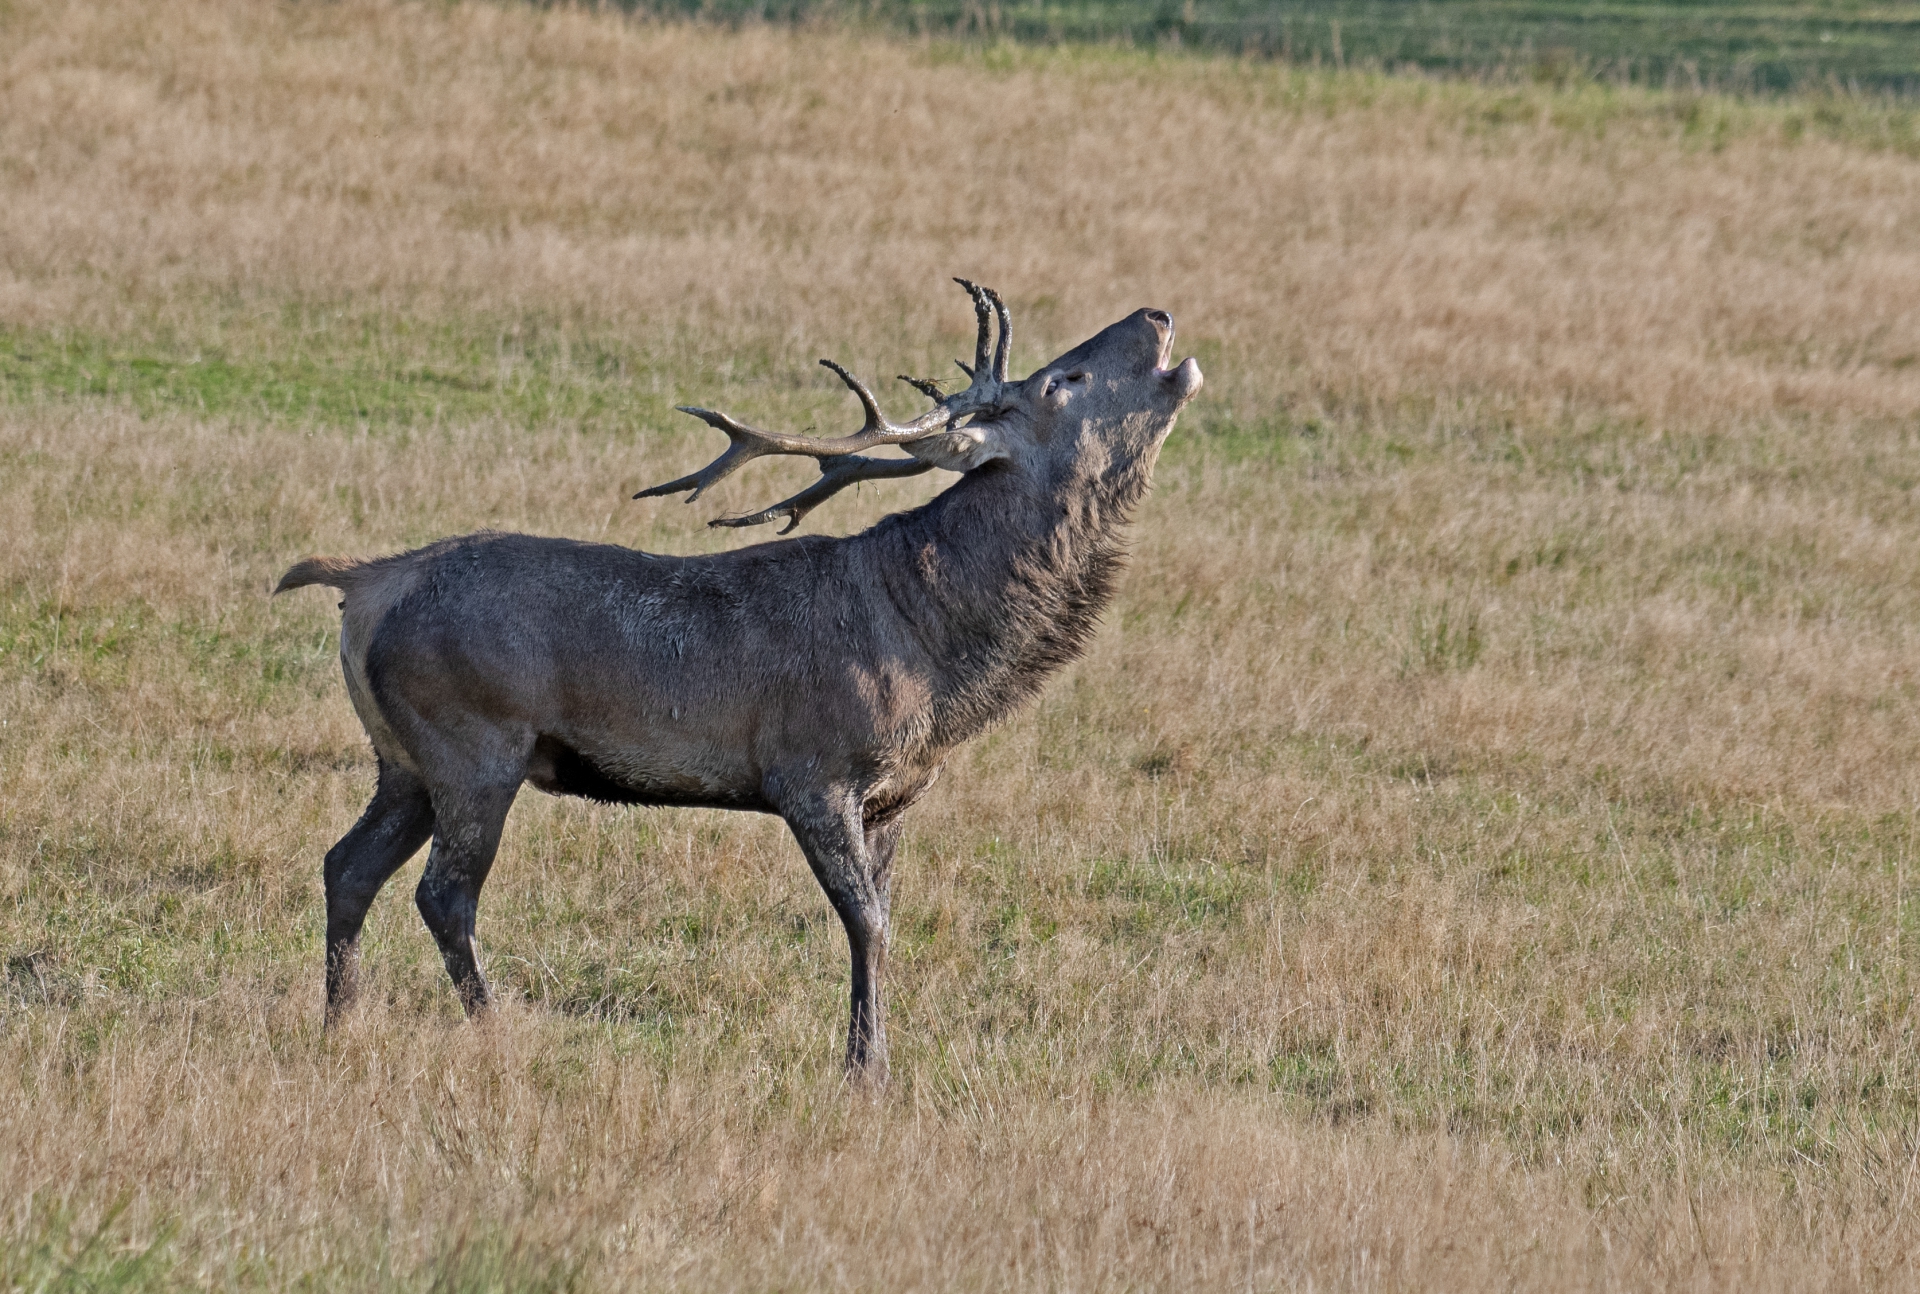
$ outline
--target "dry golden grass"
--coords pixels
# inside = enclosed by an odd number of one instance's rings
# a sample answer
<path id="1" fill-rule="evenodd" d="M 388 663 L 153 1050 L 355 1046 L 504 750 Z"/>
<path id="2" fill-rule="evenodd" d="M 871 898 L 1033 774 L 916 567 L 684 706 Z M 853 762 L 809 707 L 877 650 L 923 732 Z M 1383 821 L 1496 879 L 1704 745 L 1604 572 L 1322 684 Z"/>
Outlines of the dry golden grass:
<path id="1" fill-rule="evenodd" d="M 1920 162 L 1798 129 L 1798 108 L 1583 91 L 1501 91 L 1117 53 L 978 53 L 818 34 L 704 31 L 502 6 L 13 4 L 0 21 L 0 360 L 30 367 L 73 340 L 235 364 L 313 362 L 307 377 L 468 365 L 499 409 L 384 420 L 85 396 L 48 379 L 0 406 L 0 1287 L 637 1287 L 1882 1288 L 1915 1284 L 1920 1178 L 1912 895 L 1919 807 Z M 827 352 L 869 373 L 936 371 L 971 328 L 952 272 L 1006 288 L 1029 363 L 1143 303 L 1172 309 L 1210 378 L 1164 461 L 1124 596 L 1090 654 L 1029 714 L 967 751 L 911 821 L 896 897 L 894 1088 L 870 1102 L 839 1087 L 843 941 L 778 822 L 522 799 L 482 909 L 482 938 L 509 1005 L 485 1028 L 463 1026 L 401 878 L 368 927 L 369 1008 L 341 1038 L 319 1037 L 319 858 L 367 796 L 371 761 L 339 685 L 325 598 L 264 599 L 277 571 L 308 551 L 374 552 L 486 524 L 685 550 L 757 539 L 701 529 L 706 512 L 623 500 L 711 449 L 665 410 L 688 398 L 799 426 L 847 414 L 810 359 Z M 816 523 L 850 529 L 925 494 L 903 483 L 838 501 Z M 583 393 L 611 416 L 526 419 L 512 401 L 531 389 Z M 774 470 L 730 481 L 714 510 L 774 499 L 789 479 Z"/>

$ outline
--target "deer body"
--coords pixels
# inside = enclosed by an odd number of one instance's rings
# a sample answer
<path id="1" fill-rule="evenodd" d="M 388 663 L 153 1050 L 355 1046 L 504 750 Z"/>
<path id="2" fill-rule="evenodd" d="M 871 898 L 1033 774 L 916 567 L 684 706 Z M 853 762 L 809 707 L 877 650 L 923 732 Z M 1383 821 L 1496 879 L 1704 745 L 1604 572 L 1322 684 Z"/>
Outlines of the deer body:
<path id="1" fill-rule="evenodd" d="M 470 1013 L 491 1000 L 473 936 L 478 896 L 518 787 L 640 805 L 699 806 L 778 813 L 789 825 L 849 935 L 853 977 L 847 1065 L 862 1078 L 884 1080 L 887 1050 L 882 999 L 891 864 L 903 812 L 931 786 L 952 749 L 1015 709 L 1085 645 L 1122 565 L 1122 527 L 1147 487 L 1161 441 L 1200 380 L 1197 367 L 1163 368 L 1172 321 L 1144 310 L 1049 366 L 1053 390 L 1036 374 L 959 432 L 936 419 L 937 454 L 983 461 L 932 502 L 845 539 L 802 537 L 709 556 L 671 557 L 567 540 L 483 532 L 367 563 L 312 558 L 287 573 L 281 589 L 322 582 L 344 590 L 341 656 L 351 698 L 378 754 L 374 802 L 326 858 L 328 1018 L 333 1021 L 353 997 L 359 929 L 377 889 L 430 837 L 434 846 L 416 900 Z M 1070 411 L 1077 395 L 1057 382 L 1112 351 L 1146 373 L 1160 408 L 1133 399 L 1108 419 L 1029 417 L 1019 428 L 1010 399 L 1033 386 L 1031 404 Z M 926 470 L 905 460 L 840 459 L 822 459 L 829 493 L 851 478 Z M 1033 433 L 1002 454 L 1000 443 L 1013 429 Z"/>

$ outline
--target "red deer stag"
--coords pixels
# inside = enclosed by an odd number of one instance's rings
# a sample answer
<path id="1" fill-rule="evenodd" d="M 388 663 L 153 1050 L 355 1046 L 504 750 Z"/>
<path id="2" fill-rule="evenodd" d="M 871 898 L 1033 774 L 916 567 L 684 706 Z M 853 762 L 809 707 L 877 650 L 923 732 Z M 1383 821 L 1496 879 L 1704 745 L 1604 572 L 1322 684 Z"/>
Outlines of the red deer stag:
<path id="1" fill-rule="evenodd" d="M 970 385 L 944 396 L 933 383 L 904 378 L 936 402 L 907 424 L 890 423 L 860 380 L 826 360 L 864 406 L 865 425 L 849 437 L 823 439 L 761 431 L 708 409 L 684 409 L 729 436 L 728 450 L 704 469 L 634 497 L 703 491 L 751 459 L 774 453 L 815 458 L 823 476 L 808 489 L 761 512 L 712 525 L 756 525 L 783 516 L 790 531 L 815 505 L 854 482 L 945 468 L 965 475 L 928 503 L 847 538 L 803 537 L 710 556 L 672 557 L 563 539 L 481 532 L 367 562 L 315 556 L 293 566 L 275 592 L 316 584 L 344 592 L 340 651 L 349 695 L 378 756 L 377 787 L 366 812 L 325 857 L 327 1022 L 335 1023 L 354 997 L 362 921 L 382 884 L 430 838 L 433 846 L 415 898 L 467 1012 L 482 1012 L 491 1001 L 475 938 L 477 902 L 520 785 L 610 802 L 778 813 L 788 824 L 851 941 L 851 1013 L 845 1063 L 855 1077 L 883 1083 L 888 1068 L 882 981 L 888 936 L 890 872 L 904 811 L 927 791 L 953 749 L 1016 709 L 1084 648 L 1124 566 L 1123 533 L 1178 413 L 1203 384 L 1197 362 L 1170 363 L 1174 321 L 1162 310 L 1140 309 L 1019 382 L 1006 376 L 1011 320 L 998 295 L 963 280 L 980 325 Z M 910 458 L 866 458 L 862 450 L 899 445 Z"/>

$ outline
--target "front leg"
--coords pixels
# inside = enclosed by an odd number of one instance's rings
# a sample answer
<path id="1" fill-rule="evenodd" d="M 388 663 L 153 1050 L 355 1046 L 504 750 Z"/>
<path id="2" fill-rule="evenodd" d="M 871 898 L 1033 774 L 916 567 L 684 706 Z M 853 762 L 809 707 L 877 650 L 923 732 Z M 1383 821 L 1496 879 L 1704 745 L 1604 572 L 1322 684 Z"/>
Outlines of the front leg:
<path id="1" fill-rule="evenodd" d="M 783 808 L 783 815 L 804 852 L 812 870 L 847 931 L 851 961 L 851 1006 L 846 1062 L 849 1077 L 874 1089 L 886 1084 L 888 1068 L 883 985 L 888 937 L 890 870 L 899 831 L 897 818 L 870 828 L 863 819 L 861 797 L 852 791 L 835 790 L 805 797 Z"/>

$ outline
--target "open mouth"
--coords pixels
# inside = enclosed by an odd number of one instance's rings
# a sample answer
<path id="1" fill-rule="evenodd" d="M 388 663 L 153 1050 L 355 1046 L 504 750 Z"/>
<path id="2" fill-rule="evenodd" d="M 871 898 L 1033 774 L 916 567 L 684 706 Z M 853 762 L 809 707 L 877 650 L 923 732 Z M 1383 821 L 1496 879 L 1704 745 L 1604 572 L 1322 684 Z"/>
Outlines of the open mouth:
<path id="1" fill-rule="evenodd" d="M 1155 367 L 1156 374 L 1164 374 L 1171 369 L 1171 358 L 1175 334 L 1175 329 L 1172 317 L 1164 311 L 1152 310 L 1147 312 L 1147 317 L 1152 321 L 1161 325 L 1163 330 L 1161 344 Z"/>
<path id="2" fill-rule="evenodd" d="M 1168 386 L 1176 394 L 1177 406 L 1182 406 L 1198 392 L 1204 380 L 1196 360 L 1189 358 L 1175 364 L 1172 357 L 1175 333 L 1172 317 L 1164 311 L 1149 310 L 1146 317 L 1157 326 L 1160 332 L 1160 343 L 1153 376 Z"/>

